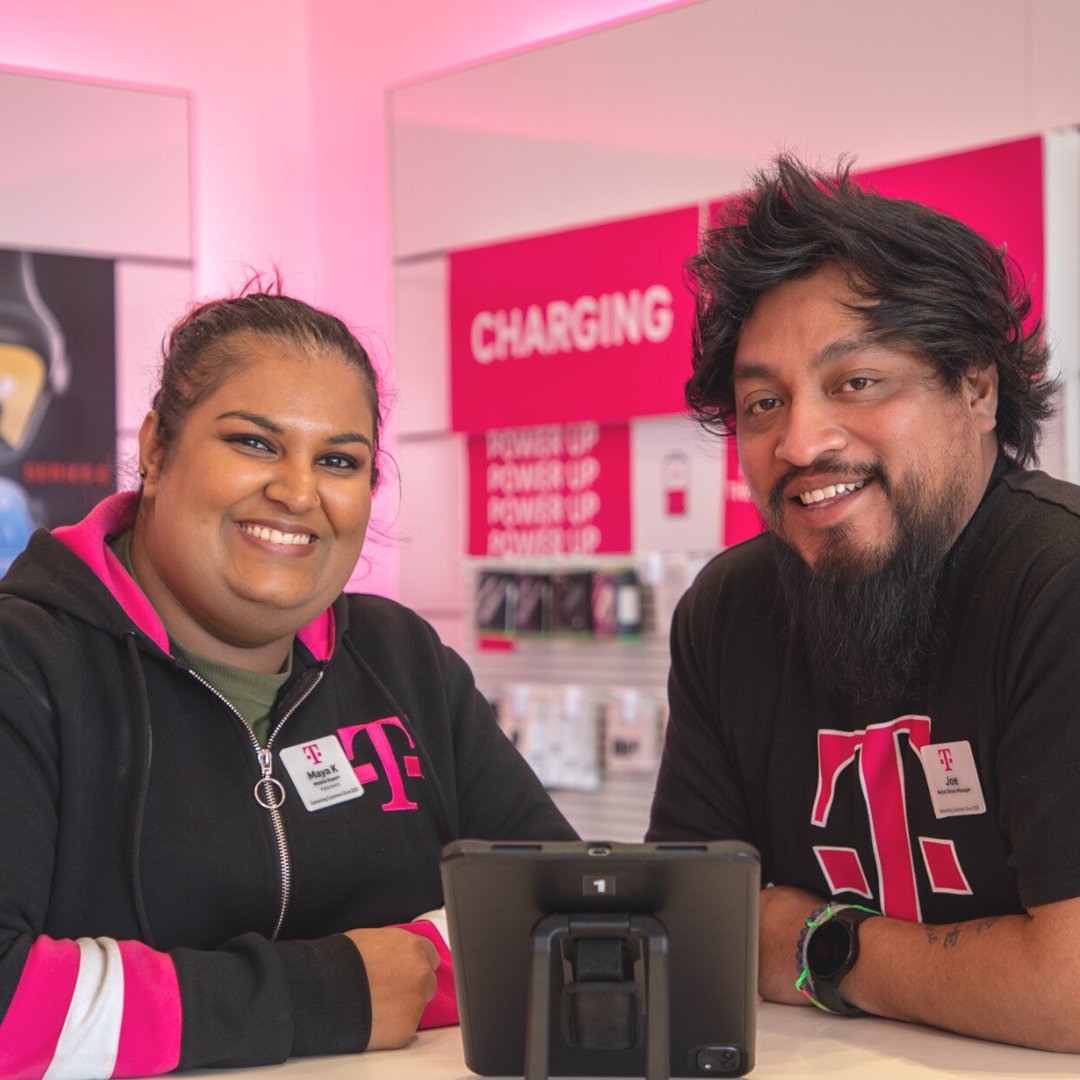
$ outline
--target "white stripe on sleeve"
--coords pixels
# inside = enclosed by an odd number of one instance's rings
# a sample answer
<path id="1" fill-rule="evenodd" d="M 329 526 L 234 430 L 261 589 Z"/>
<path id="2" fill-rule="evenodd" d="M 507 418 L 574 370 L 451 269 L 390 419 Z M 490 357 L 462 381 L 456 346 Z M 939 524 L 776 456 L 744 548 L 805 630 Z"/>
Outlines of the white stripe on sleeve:
<path id="1" fill-rule="evenodd" d="M 413 922 L 423 921 L 427 921 L 433 924 L 449 948 L 449 939 L 446 908 L 444 907 L 416 916 Z"/>
<path id="2" fill-rule="evenodd" d="M 76 942 L 80 949 L 80 966 L 74 991 L 52 1062 L 42 1080 L 109 1080 L 116 1064 L 124 1001 L 124 978 L 121 954 L 117 942 L 110 938 L 81 938 Z"/>

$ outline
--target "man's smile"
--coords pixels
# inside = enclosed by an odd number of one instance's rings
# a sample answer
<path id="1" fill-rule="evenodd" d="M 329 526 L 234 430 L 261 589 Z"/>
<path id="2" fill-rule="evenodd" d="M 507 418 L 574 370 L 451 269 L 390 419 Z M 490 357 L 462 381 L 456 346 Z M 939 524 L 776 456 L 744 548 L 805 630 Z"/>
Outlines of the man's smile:
<path id="1" fill-rule="evenodd" d="M 829 484 L 822 487 L 814 488 L 801 492 L 794 496 L 804 507 L 825 502 L 841 496 L 845 496 L 859 490 L 867 483 L 866 478 L 858 481 Z"/>

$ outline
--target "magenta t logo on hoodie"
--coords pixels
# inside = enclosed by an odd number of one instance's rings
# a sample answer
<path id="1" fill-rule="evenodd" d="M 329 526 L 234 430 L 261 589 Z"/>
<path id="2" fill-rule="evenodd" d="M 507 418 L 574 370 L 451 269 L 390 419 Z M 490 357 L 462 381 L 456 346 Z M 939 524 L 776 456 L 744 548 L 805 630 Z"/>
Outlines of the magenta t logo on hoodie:
<path id="1" fill-rule="evenodd" d="M 405 777 L 424 777 L 418 756 L 403 751 L 415 749 L 415 744 L 408 730 L 399 717 L 391 716 L 366 723 L 339 728 L 337 732 L 359 782 L 365 786 L 378 780 L 384 776 L 390 786 L 391 798 L 381 806 L 383 811 L 416 810 L 419 805 L 409 799 L 405 789 Z M 399 754 L 392 743 L 401 743 L 400 736 L 391 736 L 388 730 L 397 728 L 404 736 L 406 745 Z M 373 759 L 361 760 L 366 752 L 374 753 Z"/>

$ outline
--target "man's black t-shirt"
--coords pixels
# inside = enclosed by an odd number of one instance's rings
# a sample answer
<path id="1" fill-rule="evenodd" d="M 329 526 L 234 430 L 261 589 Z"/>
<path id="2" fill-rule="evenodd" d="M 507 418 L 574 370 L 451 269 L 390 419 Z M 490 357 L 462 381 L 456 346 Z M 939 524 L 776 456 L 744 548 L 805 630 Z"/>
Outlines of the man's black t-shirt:
<path id="1" fill-rule="evenodd" d="M 884 707 L 854 708 L 821 687 L 781 605 L 770 545 L 781 541 L 765 534 L 712 559 L 679 604 L 672 627 L 671 716 L 649 834 L 650 839 L 737 838 L 756 844 L 763 856 L 763 880 L 869 904 L 893 917 L 936 924 L 1007 913 L 1080 895 L 1080 513 L 1080 488 L 999 462 L 983 500 L 948 557 L 937 621 L 939 643 L 927 663 L 922 692 Z"/>

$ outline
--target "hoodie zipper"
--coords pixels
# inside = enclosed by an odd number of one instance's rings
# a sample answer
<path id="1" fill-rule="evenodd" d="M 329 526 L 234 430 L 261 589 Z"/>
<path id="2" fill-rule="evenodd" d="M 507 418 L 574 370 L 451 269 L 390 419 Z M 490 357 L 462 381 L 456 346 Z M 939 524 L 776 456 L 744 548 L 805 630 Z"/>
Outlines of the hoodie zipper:
<path id="1" fill-rule="evenodd" d="M 239 721 L 252 742 L 262 775 L 253 788 L 255 801 L 269 813 L 278 848 L 281 879 L 281 899 L 278 919 L 270 940 L 276 940 L 284 924 L 291 897 L 292 873 L 291 858 L 282 817 L 279 810 L 287 795 L 284 785 L 272 775 L 273 767 L 272 744 L 283 726 L 320 683 L 325 672 L 321 669 L 317 670 L 313 679 L 301 695 L 275 725 L 269 736 L 265 747 L 260 745 L 250 725 L 226 697 L 210 683 L 192 669 L 187 668 L 188 673 L 220 700 Z"/>

